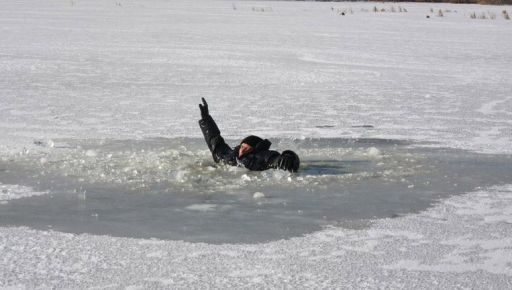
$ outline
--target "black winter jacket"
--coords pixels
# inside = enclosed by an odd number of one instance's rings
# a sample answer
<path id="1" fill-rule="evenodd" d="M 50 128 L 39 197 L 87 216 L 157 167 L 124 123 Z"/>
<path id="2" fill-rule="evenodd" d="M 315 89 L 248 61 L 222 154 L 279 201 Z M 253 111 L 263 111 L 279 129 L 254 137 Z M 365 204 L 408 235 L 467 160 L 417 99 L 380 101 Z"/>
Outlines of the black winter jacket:
<path id="1" fill-rule="evenodd" d="M 278 151 L 269 150 L 271 142 L 266 139 L 260 142 L 250 151 L 239 158 L 238 156 L 239 146 L 237 146 L 233 149 L 225 143 L 224 138 L 220 135 L 220 131 L 212 117 L 208 115 L 208 116 L 200 120 L 199 124 L 204 136 L 206 142 L 212 154 L 214 161 L 218 163 L 220 162 L 235 166 L 239 166 L 241 165 L 250 170 L 259 171 L 266 170 L 272 168 L 279 168 L 279 162 L 281 155 Z"/>

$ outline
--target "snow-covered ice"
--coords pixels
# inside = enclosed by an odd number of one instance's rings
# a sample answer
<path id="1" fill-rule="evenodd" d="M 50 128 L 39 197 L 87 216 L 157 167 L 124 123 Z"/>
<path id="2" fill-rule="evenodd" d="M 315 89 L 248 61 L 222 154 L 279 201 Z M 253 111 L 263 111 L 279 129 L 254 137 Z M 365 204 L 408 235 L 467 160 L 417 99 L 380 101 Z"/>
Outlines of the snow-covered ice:
<path id="1" fill-rule="evenodd" d="M 213 245 L 175 241 L 147 240 L 87 235 L 77 235 L 48 231 L 38 231 L 25 228 L 0 228 L 0 248 L 3 254 L 1 262 L 3 286 L 78 288 L 122 288 L 133 287 L 137 289 L 160 288 L 254 287 L 291 288 L 417 288 L 432 289 L 460 288 L 507 289 L 512 281 L 510 224 L 512 201 L 512 187 L 504 186 L 474 192 L 464 196 L 456 196 L 437 206 L 419 214 L 392 219 L 376 220 L 369 230 L 355 230 L 331 228 L 304 237 L 253 245 Z"/>
<path id="2" fill-rule="evenodd" d="M 125 140 L 129 142 L 159 138 L 202 137 L 197 125 L 199 97 L 205 97 L 224 135 L 233 140 L 250 134 L 293 140 L 340 138 L 377 138 L 412 141 L 418 145 L 452 148 L 510 156 L 512 136 L 512 40 L 512 22 L 501 17 L 501 10 L 512 12 L 511 6 L 392 3 L 332 3 L 253 1 L 103 1 L 16 0 L 0 2 L 0 157 L 3 164 L 30 156 L 40 156 L 37 167 L 55 168 L 54 153 L 67 146 L 59 140 Z M 512 241 L 510 237 L 512 216 L 512 178 L 504 178 L 499 185 L 469 190 L 463 195 L 451 195 L 424 211 L 395 218 L 374 219 L 369 226 L 357 229 L 330 227 L 300 237 L 255 244 L 213 244 L 42 231 L 23 227 L 0 227 L 0 287 L 29 288 L 204 288 L 208 287 L 395 288 L 463 288 L 504 289 L 512 287 Z M 0 206 L 10 206 L 23 198 L 35 201 L 50 194 L 25 185 L 1 183 Z M 83 149 L 83 164 L 77 163 L 76 170 L 89 161 L 109 157 L 95 148 Z M 196 214 L 219 210 L 210 204 L 196 203 L 185 210 Z M 88 168 L 100 178 L 139 175 L 130 168 L 113 175 Z M 364 153 L 377 163 L 382 154 L 377 147 Z M 471 19 L 471 13 L 486 14 L 488 19 Z M 167 154 L 192 154 L 185 147 Z M 186 172 L 180 170 L 173 178 L 187 180 Z M 253 202 L 256 189 L 248 195 Z M 271 198 L 256 199 L 263 204 Z M 436 16 L 441 8 L 444 16 Z"/>

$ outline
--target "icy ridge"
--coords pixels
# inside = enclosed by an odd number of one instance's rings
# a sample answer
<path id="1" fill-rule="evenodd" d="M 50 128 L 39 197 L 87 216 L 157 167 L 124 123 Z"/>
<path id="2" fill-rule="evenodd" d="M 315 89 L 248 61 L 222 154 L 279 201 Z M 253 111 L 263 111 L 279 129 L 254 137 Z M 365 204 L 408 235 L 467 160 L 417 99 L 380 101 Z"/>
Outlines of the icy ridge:
<path id="1" fill-rule="evenodd" d="M 32 196 L 36 196 L 40 195 L 49 194 L 49 191 L 36 191 L 30 187 L 19 185 L 4 184 L 0 183 L 0 204 L 7 204 L 9 200 L 32 197 Z"/>

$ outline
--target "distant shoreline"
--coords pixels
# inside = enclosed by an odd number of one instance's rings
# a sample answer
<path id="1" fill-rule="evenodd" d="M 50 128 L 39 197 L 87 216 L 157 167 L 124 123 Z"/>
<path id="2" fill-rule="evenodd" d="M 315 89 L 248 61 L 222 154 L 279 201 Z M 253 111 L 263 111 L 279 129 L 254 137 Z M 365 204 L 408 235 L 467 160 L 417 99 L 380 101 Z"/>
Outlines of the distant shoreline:
<path id="1" fill-rule="evenodd" d="M 400 1 L 402 0 L 392 1 L 364 1 L 338 0 L 312 0 L 318 2 L 395 2 L 399 3 L 400 2 L 405 2 L 428 3 L 440 3 L 463 4 L 470 4 L 493 5 L 512 5 L 512 0 L 450 0 L 446 1 L 440 0 L 418 0 L 416 1 L 412 0 L 406 1 L 408 0 Z M 308 1 L 306 0 L 294 0 L 297 1 Z"/>

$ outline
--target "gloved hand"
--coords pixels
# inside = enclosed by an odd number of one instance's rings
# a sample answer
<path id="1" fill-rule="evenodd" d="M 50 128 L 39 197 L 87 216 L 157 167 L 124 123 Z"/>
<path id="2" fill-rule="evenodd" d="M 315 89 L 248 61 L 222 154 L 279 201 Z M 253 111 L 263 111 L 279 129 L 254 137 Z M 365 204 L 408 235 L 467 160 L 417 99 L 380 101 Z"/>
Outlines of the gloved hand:
<path id="1" fill-rule="evenodd" d="M 208 104 L 203 97 L 202 100 L 203 104 L 199 104 L 200 112 L 201 110 L 201 115 L 202 119 L 204 119 L 209 116 Z"/>
<path id="2" fill-rule="evenodd" d="M 287 170 L 291 172 L 297 172 L 298 169 L 300 165 L 300 161 L 298 156 L 297 155 L 297 154 L 292 151 L 288 150 L 285 150 L 281 155 L 279 160 L 278 162 L 278 166 L 280 169 Z"/>

